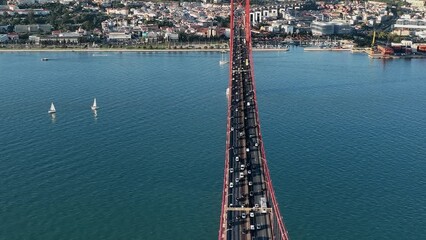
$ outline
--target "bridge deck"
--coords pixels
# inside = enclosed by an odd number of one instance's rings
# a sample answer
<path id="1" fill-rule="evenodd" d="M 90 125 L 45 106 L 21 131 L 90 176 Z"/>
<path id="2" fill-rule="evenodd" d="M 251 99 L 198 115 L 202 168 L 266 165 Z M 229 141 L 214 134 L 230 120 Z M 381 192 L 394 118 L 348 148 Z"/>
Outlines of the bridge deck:
<path id="1" fill-rule="evenodd" d="M 233 49 L 232 54 L 232 81 L 229 100 L 230 119 L 228 159 L 227 185 L 228 189 L 226 214 L 227 216 L 225 223 L 227 227 L 226 239 L 271 239 L 273 234 L 271 223 L 271 210 L 262 209 L 262 211 L 254 211 L 261 208 L 262 198 L 267 205 L 267 200 L 266 186 L 260 151 L 261 140 L 259 134 L 257 116 L 255 113 L 254 88 L 251 75 L 249 50 L 247 48 L 244 29 L 240 28 L 235 28 Z M 236 211 L 238 208 L 248 210 L 248 214 L 245 212 Z"/>
<path id="2" fill-rule="evenodd" d="M 250 26 L 245 24 L 249 22 L 249 0 L 235 1 L 231 0 L 231 17 L 230 80 L 229 85 L 228 108 L 227 146 L 225 158 L 224 187 L 223 192 L 221 222 L 219 233 L 219 240 L 249 239 L 251 240 L 288 239 L 287 233 L 283 224 L 274 193 L 266 161 L 260 129 L 252 64 Z"/>

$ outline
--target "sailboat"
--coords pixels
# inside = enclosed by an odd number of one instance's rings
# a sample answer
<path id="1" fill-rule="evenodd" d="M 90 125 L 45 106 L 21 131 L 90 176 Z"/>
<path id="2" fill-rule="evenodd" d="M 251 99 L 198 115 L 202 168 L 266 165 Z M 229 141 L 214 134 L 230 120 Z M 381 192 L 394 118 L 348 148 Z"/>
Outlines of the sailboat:
<path id="1" fill-rule="evenodd" d="M 56 113 L 56 110 L 54 105 L 52 101 L 51 106 L 48 112 L 49 114 L 53 114 Z"/>
<path id="2" fill-rule="evenodd" d="M 94 98 L 93 105 L 91 107 L 92 110 L 96 110 L 100 107 L 98 107 L 96 102 L 96 98 Z"/>
<path id="3" fill-rule="evenodd" d="M 222 51 L 221 61 L 220 59 L 219 64 L 222 65 L 223 65 L 228 63 L 229 62 L 225 60 L 224 55 L 224 51 Z"/>

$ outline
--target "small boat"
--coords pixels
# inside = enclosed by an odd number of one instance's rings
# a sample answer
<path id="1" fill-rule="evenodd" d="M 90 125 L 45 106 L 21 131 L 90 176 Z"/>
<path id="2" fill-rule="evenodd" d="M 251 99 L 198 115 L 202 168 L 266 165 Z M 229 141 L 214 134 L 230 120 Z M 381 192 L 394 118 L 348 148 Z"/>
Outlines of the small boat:
<path id="1" fill-rule="evenodd" d="M 48 61 L 50 59 L 46 58 L 41 58 L 41 61 Z"/>
<path id="2" fill-rule="evenodd" d="M 49 114 L 53 114 L 56 113 L 56 110 L 54 105 L 52 101 L 51 106 L 48 112 Z"/>
<path id="3" fill-rule="evenodd" d="M 285 46 L 279 48 L 279 50 L 284 51 L 289 51 L 289 46 L 285 45 Z"/>
<path id="4" fill-rule="evenodd" d="M 96 110 L 100 107 L 97 106 L 96 99 L 97 98 L 94 98 L 93 105 L 92 104 L 91 109 L 95 111 Z"/>
<path id="5" fill-rule="evenodd" d="M 222 65 L 229 63 L 227 62 L 229 61 L 225 60 L 224 55 L 224 51 L 222 51 L 221 61 L 220 59 L 219 64 Z"/>

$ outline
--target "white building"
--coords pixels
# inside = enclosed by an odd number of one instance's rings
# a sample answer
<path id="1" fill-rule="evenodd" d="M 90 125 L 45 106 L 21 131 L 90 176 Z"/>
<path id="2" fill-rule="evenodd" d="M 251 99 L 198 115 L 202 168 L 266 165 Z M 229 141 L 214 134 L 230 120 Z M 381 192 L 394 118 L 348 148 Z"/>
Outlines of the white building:
<path id="1" fill-rule="evenodd" d="M 421 9 L 419 10 L 424 10 L 425 8 L 425 0 L 406 0 L 406 2 L 410 3 L 412 7 L 415 7 Z"/>
<path id="2" fill-rule="evenodd" d="M 175 33 L 166 33 L 165 35 L 165 39 L 167 39 L 169 41 L 175 41 L 179 40 L 179 34 Z"/>
<path id="3" fill-rule="evenodd" d="M 126 41 L 131 39 L 131 35 L 123 32 L 111 32 L 109 33 L 108 34 L 108 41 Z"/>
<path id="4" fill-rule="evenodd" d="M 285 12 L 285 9 L 278 9 L 274 7 L 273 8 L 267 9 L 261 9 L 263 10 L 258 9 L 254 9 L 254 10 L 250 12 L 250 20 L 251 24 L 254 24 L 263 22 L 266 18 L 270 18 L 277 19 L 280 13 L 282 16 Z"/>
<path id="5" fill-rule="evenodd" d="M 334 34 L 340 35 L 351 34 L 352 32 L 352 28 L 350 24 L 350 23 L 345 22 L 341 21 L 333 21 L 334 25 Z"/>
<path id="6" fill-rule="evenodd" d="M 278 16 L 278 10 L 275 8 L 273 8 L 269 10 L 269 16 L 275 18 L 279 17 Z"/>
<path id="7" fill-rule="evenodd" d="M 69 4 L 73 2 L 76 2 L 76 0 L 59 0 L 59 3 L 64 4 Z"/>
<path id="8" fill-rule="evenodd" d="M 394 29 L 396 30 L 400 29 L 404 30 L 404 29 L 408 30 L 417 31 L 422 30 L 426 30 L 426 19 L 398 19 L 394 25 Z"/>
<path id="9" fill-rule="evenodd" d="M 317 36 L 328 35 L 333 35 L 334 33 L 334 23 L 330 22 L 323 22 L 313 21 L 311 25 L 312 33 L 312 34 Z"/>
<path id="10" fill-rule="evenodd" d="M 59 37 L 66 38 L 77 38 L 81 37 L 81 34 L 76 32 L 63 32 L 65 33 L 61 33 L 57 36 Z"/>
<path id="11" fill-rule="evenodd" d="M 422 39 L 426 39 L 426 31 L 417 31 L 416 33 L 415 31 L 415 35 L 420 38 Z"/>
<path id="12" fill-rule="evenodd" d="M 259 23 L 262 22 L 262 11 L 253 11 L 255 12 L 251 12 L 250 15 L 250 20 L 251 24 Z"/>
<path id="13" fill-rule="evenodd" d="M 313 21 L 311 25 L 312 33 L 314 35 L 320 36 L 325 35 L 331 35 L 335 34 L 338 35 L 349 34 L 352 32 L 352 28 L 349 23 L 341 21 L 322 22 L 314 21 Z"/>
<path id="14" fill-rule="evenodd" d="M 294 26 L 290 25 L 282 25 L 281 28 L 285 33 L 289 34 L 293 34 L 294 32 Z"/>
<path id="15" fill-rule="evenodd" d="M 29 41 L 37 45 L 41 44 L 40 43 L 40 37 L 38 36 L 33 35 L 29 36 Z"/>

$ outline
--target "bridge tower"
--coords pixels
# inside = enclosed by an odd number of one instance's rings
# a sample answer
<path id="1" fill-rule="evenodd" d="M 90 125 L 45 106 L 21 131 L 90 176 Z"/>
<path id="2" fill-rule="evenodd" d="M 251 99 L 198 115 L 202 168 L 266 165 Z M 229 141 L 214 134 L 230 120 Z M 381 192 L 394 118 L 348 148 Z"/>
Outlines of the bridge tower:
<path id="1" fill-rule="evenodd" d="M 288 240 L 288 235 L 276 199 L 266 159 L 260 127 L 253 68 L 252 47 L 250 19 L 250 0 L 231 0 L 230 28 L 229 83 L 227 91 L 228 103 L 227 130 L 222 202 L 218 240 L 245 239 L 250 240 L 255 239 Z"/>

